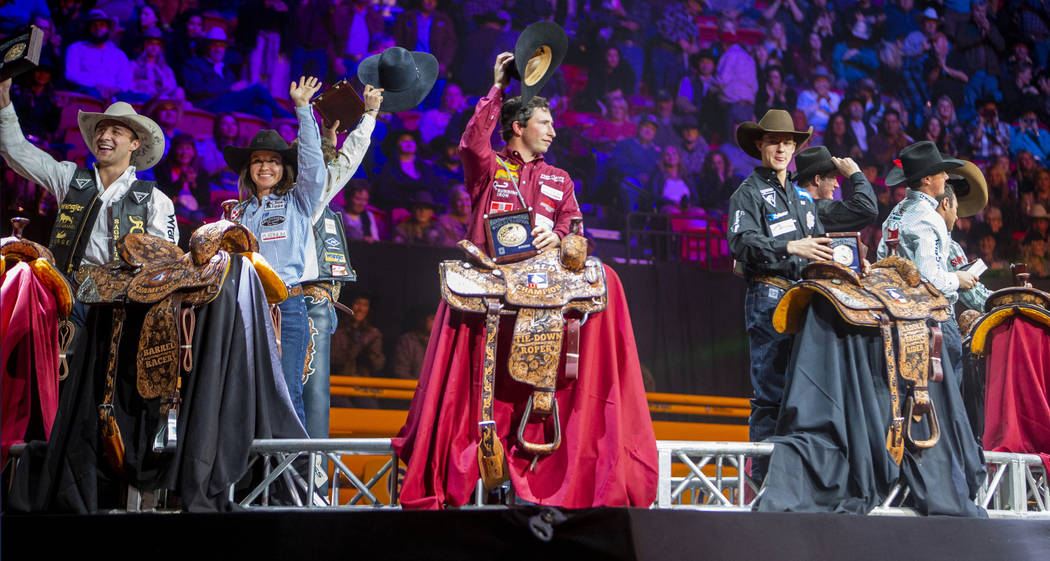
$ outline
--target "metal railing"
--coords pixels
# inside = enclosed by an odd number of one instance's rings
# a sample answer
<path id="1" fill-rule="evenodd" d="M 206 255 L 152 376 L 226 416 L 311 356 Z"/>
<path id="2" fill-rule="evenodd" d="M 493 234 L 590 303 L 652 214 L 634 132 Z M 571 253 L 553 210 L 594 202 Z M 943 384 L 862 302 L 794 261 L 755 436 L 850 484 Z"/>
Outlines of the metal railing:
<path id="1" fill-rule="evenodd" d="M 655 213 L 634 212 L 627 214 L 624 241 L 624 254 L 627 263 L 650 263 L 671 261 L 696 263 L 708 269 L 728 270 L 731 262 L 725 235 L 725 220 L 721 217 L 674 215 Z"/>

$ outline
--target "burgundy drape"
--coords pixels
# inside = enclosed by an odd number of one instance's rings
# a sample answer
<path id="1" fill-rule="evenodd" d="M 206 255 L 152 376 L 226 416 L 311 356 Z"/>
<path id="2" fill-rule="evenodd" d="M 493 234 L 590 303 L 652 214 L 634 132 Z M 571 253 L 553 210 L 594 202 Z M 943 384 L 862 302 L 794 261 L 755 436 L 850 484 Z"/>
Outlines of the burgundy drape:
<path id="1" fill-rule="evenodd" d="M 2 334 L 0 345 L 0 360 L 2 367 L 0 374 L 0 398 L 2 445 L 0 465 L 5 463 L 10 445 L 24 441 L 34 409 L 33 399 L 37 400 L 45 437 L 50 437 L 57 411 L 59 386 L 58 372 L 57 311 L 55 297 L 39 280 L 26 263 L 20 262 L 4 273 L 0 298 L 0 330 Z"/>
<path id="2" fill-rule="evenodd" d="M 566 382 L 562 367 L 556 393 L 562 430 L 562 444 L 551 456 L 540 459 L 533 473 L 528 470 L 532 457 L 521 452 L 516 440 L 517 424 L 532 388 L 509 379 L 506 367 L 513 318 L 501 320 L 495 395 L 494 417 L 507 453 L 510 474 L 517 496 L 532 503 L 577 508 L 597 506 L 649 506 L 655 498 L 657 481 L 657 452 L 630 317 L 620 280 L 612 269 L 605 267 L 610 302 L 604 312 L 593 315 L 581 329 L 579 378 Z M 450 310 L 442 301 L 438 308 L 420 379 L 406 423 L 393 444 L 407 467 L 400 503 L 407 509 L 434 509 L 468 503 L 479 475 L 477 461 L 479 398 L 482 380 L 483 316 Z M 524 437 L 533 442 L 550 441 L 538 422 L 528 425 Z"/>
<path id="3" fill-rule="evenodd" d="M 1033 322 L 1018 314 L 991 330 L 986 365 L 986 386 L 985 427 L 982 444 L 986 450 L 1040 455 L 1046 468 L 1050 471 L 1050 328 Z"/>

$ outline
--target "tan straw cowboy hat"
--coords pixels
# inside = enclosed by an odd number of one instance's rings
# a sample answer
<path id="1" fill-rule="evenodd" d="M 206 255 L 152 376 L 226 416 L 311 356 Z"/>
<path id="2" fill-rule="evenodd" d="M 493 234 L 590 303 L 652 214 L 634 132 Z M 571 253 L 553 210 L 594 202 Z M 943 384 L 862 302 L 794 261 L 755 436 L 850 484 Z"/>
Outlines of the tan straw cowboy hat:
<path id="1" fill-rule="evenodd" d="M 791 116 L 787 111 L 778 109 L 771 109 L 757 122 L 744 122 L 737 127 L 736 138 L 738 146 L 747 154 L 761 161 L 761 155 L 756 145 L 756 141 L 760 140 L 764 134 L 773 132 L 778 133 L 788 133 L 793 135 L 799 148 L 811 138 L 813 131 L 812 125 L 806 132 L 795 130 Z"/>
<path id="2" fill-rule="evenodd" d="M 93 155 L 95 154 L 94 137 L 96 127 L 100 122 L 112 120 L 120 123 L 134 132 L 140 143 L 139 148 L 132 152 L 130 162 L 139 171 L 151 168 L 158 163 L 164 154 L 165 140 L 161 128 L 151 119 L 137 113 L 131 105 L 125 102 L 117 102 L 110 105 L 103 113 L 78 111 L 78 124 L 86 145 Z"/>

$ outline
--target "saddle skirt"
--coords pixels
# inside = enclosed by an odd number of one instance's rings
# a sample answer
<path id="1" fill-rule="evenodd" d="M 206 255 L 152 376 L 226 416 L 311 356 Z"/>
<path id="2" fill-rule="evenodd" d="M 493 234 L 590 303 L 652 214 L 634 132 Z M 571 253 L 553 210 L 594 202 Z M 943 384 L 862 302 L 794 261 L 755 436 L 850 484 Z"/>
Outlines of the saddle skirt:
<path id="1" fill-rule="evenodd" d="M 55 259 L 51 251 L 46 247 L 33 241 L 16 236 L 0 239 L 0 277 L 19 262 L 26 262 L 37 279 L 55 296 L 57 307 L 60 317 L 68 317 L 72 311 L 73 297 L 73 290 L 66 278 L 59 272 L 55 265 Z"/>
<path id="2" fill-rule="evenodd" d="M 964 348 L 977 357 L 986 356 L 990 332 L 996 327 L 1003 324 L 1015 316 L 1022 316 L 1035 323 L 1050 327 L 1050 294 L 1041 290 L 1029 287 L 1008 287 L 996 291 L 989 296 L 985 304 L 985 313 L 979 314 L 966 326 L 960 325 L 964 340 Z"/>

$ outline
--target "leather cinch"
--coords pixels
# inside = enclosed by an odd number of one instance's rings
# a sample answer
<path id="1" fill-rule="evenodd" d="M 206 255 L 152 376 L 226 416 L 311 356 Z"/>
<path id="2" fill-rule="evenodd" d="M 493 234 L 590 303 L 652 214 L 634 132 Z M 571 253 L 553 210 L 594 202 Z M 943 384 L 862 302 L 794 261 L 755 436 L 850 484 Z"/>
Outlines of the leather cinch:
<path id="1" fill-rule="evenodd" d="M 795 284 L 782 298 L 774 314 L 773 326 L 782 333 L 798 332 L 803 313 L 814 294 L 821 295 L 831 302 L 843 320 L 852 325 L 878 328 L 882 338 L 892 410 L 891 425 L 887 435 L 887 449 L 897 463 L 901 462 L 905 443 L 919 449 L 932 447 L 938 442 L 940 433 L 936 410 L 928 392 L 928 383 L 942 380 L 940 327 L 928 326 L 930 320 L 937 322 L 947 321 L 951 316 L 951 308 L 947 299 L 927 281 L 923 280 L 914 263 L 892 254 L 873 265 L 871 274 L 862 278 L 849 268 L 830 261 L 813 262 L 803 270 L 803 280 Z M 913 426 L 922 423 L 924 418 L 928 421 L 928 437 L 918 437 L 913 434 Z M 906 388 L 906 396 L 902 405 L 900 390 L 901 378 Z"/>
<path id="2" fill-rule="evenodd" d="M 587 256 L 587 240 L 572 232 L 562 240 L 560 248 L 549 248 L 526 260 L 507 264 L 497 264 L 469 241 L 460 241 L 458 245 L 469 258 L 465 261 L 443 261 L 439 268 L 443 300 L 453 309 L 485 315 L 485 344 L 479 426 L 480 440 L 478 459 L 484 486 L 489 490 L 508 479 L 503 445 L 499 439 L 492 412 L 497 354 L 498 327 L 501 315 L 515 315 L 511 349 L 506 359 L 510 377 L 533 388 L 517 430 L 517 439 L 522 449 L 533 455 L 533 469 L 539 457 L 551 454 L 562 443 L 555 392 L 563 345 L 566 349 L 565 370 L 568 379 L 578 376 L 579 346 L 579 328 L 589 315 L 604 310 L 607 300 L 604 268 L 597 258 Z M 525 427 L 533 416 L 541 423 L 553 417 L 553 435 L 550 442 L 530 442 L 524 435 Z"/>

